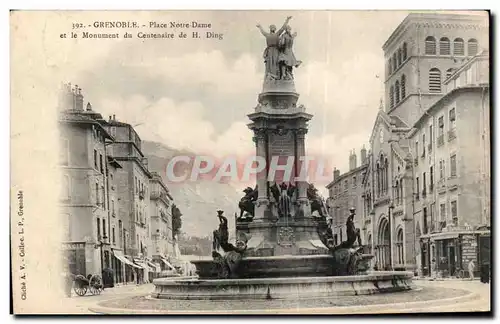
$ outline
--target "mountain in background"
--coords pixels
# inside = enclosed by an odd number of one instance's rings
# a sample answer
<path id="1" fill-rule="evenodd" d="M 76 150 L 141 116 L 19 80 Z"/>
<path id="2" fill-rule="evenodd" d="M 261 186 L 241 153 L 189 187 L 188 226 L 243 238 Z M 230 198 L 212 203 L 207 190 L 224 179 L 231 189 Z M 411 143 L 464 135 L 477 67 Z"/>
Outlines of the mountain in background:
<path id="1" fill-rule="evenodd" d="M 162 179 L 169 189 L 175 203 L 182 212 L 182 226 L 181 230 L 187 236 L 198 236 L 196 237 L 212 236 L 212 231 L 218 228 L 219 221 L 216 216 L 218 208 L 224 210 L 224 214 L 228 219 L 228 223 L 230 236 L 234 236 L 235 228 L 235 221 L 234 217 L 235 213 L 239 213 L 238 202 L 244 194 L 228 183 L 219 183 L 208 180 L 200 180 L 193 182 L 188 180 L 183 182 L 177 183 L 167 181 L 166 176 L 166 170 L 168 163 L 173 157 L 181 155 L 194 157 L 196 153 L 183 150 L 178 150 L 156 142 L 142 141 L 142 151 L 148 159 L 148 169 L 152 172 L 156 172 L 161 175 Z M 178 164 L 179 167 L 186 164 Z M 178 174 L 178 168 L 176 168 L 176 174 Z"/>

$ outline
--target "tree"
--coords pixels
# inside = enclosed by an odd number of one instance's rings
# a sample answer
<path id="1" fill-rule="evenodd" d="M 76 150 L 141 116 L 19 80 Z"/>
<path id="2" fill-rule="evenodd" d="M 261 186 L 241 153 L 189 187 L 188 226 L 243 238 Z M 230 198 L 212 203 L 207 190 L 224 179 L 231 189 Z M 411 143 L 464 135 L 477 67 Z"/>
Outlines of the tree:
<path id="1" fill-rule="evenodd" d="M 172 232 L 174 237 L 179 234 L 180 234 L 180 230 L 182 226 L 182 220 L 181 218 L 182 214 L 179 208 L 174 204 L 173 204 L 171 208 L 172 214 Z"/>

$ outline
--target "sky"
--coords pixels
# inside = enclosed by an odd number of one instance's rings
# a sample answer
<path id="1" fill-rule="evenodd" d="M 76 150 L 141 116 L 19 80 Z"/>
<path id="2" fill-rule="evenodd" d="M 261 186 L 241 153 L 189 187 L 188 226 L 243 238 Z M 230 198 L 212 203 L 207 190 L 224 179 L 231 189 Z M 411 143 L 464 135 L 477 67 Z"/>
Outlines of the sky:
<path id="1" fill-rule="evenodd" d="M 139 39 L 101 40 L 76 39 L 61 40 L 48 50 L 45 63 L 61 81 L 79 85 L 87 101 L 91 102 L 94 109 L 106 116 L 115 114 L 117 119 L 132 124 L 142 139 L 160 142 L 172 147 L 221 157 L 232 154 L 247 155 L 255 151 L 247 116 L 257 104 L 257 97 L 262 87 L 264 65 L 262 55 L 266 42 L 255 25 L 260 23 L 266 30 L 270 24 L 281 26 L 287 16 L 293 16 L 289 24 L 298 35 L 295 41 L 294 53 L 303 63 L 294 73 L 299 100 L 313 116 L 306 139 L 307 154 L 327 156 L 331 168 L 338 167 L 343 173 L 347 169 L 349 152 L 354 148 L 358 155 L 362 145 L 368 146 L 368 141 L 383 93 L 384 63 L 382 45 L 408 13 L 401 11 L 193 11 L 159 12 L 74 13 L 71 17 L 54 14 L 53 23 L 41 22 L 50 34 L 59 32 L 62 26 L 71 26 L 72 20 L 85 22 L 119 20 L 134 20 L 142 23 L 171 21 L 211 23 L 213 32 L 223 33 L 223 40 L 207 39 L 143 40 Z M 177 33 L 181 30 L 168 30 Z"/>

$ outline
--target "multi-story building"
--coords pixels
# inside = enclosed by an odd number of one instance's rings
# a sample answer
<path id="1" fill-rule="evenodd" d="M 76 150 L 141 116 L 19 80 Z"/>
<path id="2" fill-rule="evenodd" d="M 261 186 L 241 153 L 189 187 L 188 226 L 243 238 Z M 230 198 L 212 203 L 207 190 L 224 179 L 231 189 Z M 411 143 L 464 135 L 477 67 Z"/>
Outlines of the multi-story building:
<path id="1" fill-rule="evenodd" d="M 121 256 L 119 250 L 117 256 L 132 261 L 141 268 L 137 273 L 139 276 L 139 281 L 148 281 L 149 273 L 154 271 L 147 261 L 150 261 L 148 248 L 150 239 L 149 230 L 150 225 L 149 212 L 149 204 L 150 198 L 149 181 L 151 174 L 147 165 L 147 160 L 141 150 L 141 140 L 133 127 L 129 124 L 118 121 L 114 115 L 106 122 L 106 128 L 114 138 L 114 142 L 111 146 L 114 160 L 118 161 L 122 167 L 116 170 L 115 177 L 118 190 L 117 194 L 119 219 L 123 221 L 123 240 L 124 254 Z M 128 279 L 134 276 L 134 272 L 132 268 L 126 267 L 126 276 Z"/>
<path id="2" fill-rule="evenodd" d="M 66 230 L 63 247 L 67 252 L 66 256 L 69 267 L 69 271 L 75 274 L 101 274 L 102 269 L 110 266 L 110 240 L 109 236 L 110 214 L 110 207 L 108 187 L 107 158 L 107 148 L 108 142 L 112 142 L 113 138 L 102 125 L 103 120 L 101 115 L 93 111 L 89 102 L 84 111 L 83 104 L 83 96 L 78 86 L 65 85 L 62 91 L 62 96 L 59 108 L 60 154 L 60 165 L 63 187 L 61 195 L 61 209 Z"/>
<path id="3" fill-rule="evenodd" d="M 349 214 L 349 209 L 355 208 L 357 215 L 354 220 L 356 228 L 363 228 L 363 216 L 362 184 L 361 182 L 366 170 L 367 164 L 367 152 L 364 146 L 361 150 L 361 165 L 357 167 L 357 155 L 353 150 L 349 157 L 349 171 L 341 174 L 339 169 L 334 169 L 333 181 L 326 186 L 329 191 L 329 197 L 327 200 L 327 204 L 330 216 L 332 219 L 332 228 L 335 244 L 339 244 L 343 241 L 347 239 L 346 228 L 346 221 Z M 362 232 L 362 240 L 364 240 L 364 232 Z"/>
<path id="4" fill-rule="evenodd" d="M 363 179 L 363 193 L 365 209 L 371 216 L 366 218 L 367 238 L 375 255 L 375 264 L 378 269 L 393 269 L 422 270 L 422 266 L 417 266 L 422 260 L 418 238 L 421 233 L 423 208 L 420 201 L 423 194 L 428 200 L 431 181 L 435 183 L 437 163 L 429 160 L 429 144 L 437 140 L 435 133 L 441 131 L 422 122 L 436 104 L 443 104 L 443 95 L 447 97 L 443 81 L 452 79 L 456 72 L 483 48 L 488 48 L 488 19 L 485 15 L 432 14 L 409 14 L 391 35 L 383 46 L 386 64 L 385 83 L 385 99 L 386 107 L 378 112 L 370 140 L 370 151 L 367 170 Z M 481 171 L 489 168 L 488 162 L 483 162 Z M 412 149 L 412 144 L 420 150 Z M 424 185 L 427 190 L 421 190 Z M 426 211 L 431 213 L 431 207 Z"/>
<path id="5" fill-rule="evenodd" d="M 156 172 L 152 172 L 152 177 L 150 180 L 150 210 L 151 224 L 150 228 L 151 234 L 151 248 L 153 262 L 154 262 L 160 266 L 162 270 L 170 270 L 171 266 L 167 260 L 169 255 L 173 255 L 174 249 L 172 225 L 172 214 L 171 212 L 173 199 L 168 188 L 164 183 L 160 175 Z"/>
<path id="6" fill-rule="evenodd" d="M 488 52 L 483 52 L 467 61 L 445 80 L 443 86 L 444 95 L 436 102 L 417 120 L 408 136 L 414 158 L 413 171 L 415 175 L 415 217 L 421 252 L 419 261 L 421 270 L 424 275 L 454 275 L 458 269 L 465 268 L 468 261 L 473 260 L 476 264 L 489 263 L 490 192 L 489 165 L 490 154 L 489 139 L 489 58 Z"/>

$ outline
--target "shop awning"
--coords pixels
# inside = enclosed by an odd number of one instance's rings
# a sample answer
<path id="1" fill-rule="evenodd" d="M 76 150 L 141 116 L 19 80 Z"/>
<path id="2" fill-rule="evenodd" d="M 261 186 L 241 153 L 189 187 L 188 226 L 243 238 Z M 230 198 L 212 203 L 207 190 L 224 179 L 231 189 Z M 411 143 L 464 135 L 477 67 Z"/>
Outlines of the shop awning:
<path id="1" fill-rule="evenodd" d="M 135 268 L 141 269 L 141 267 L 140 267 L 129 260 L 123 255 L 122 251 L 114 250 L 113 249 L 113 253 L 115 257 L 123 263 L 127 265 L 131 266 Z"/>
<path id="2" fill-rule="evenodd" d="M 169 262 L 164 258 L 161 258 L 162 262 L 164 262 L 166 266 L 170 268 L 171 269 L 175 270 L 175 267 Z"/>
<path id="3" fill-rule="evenodd" d="M 142 260 L 134 259 L 134 262 L 140 267 L 148 272 L 155 272 L 155 270 L 150 267 L 146 262 Z"/>

